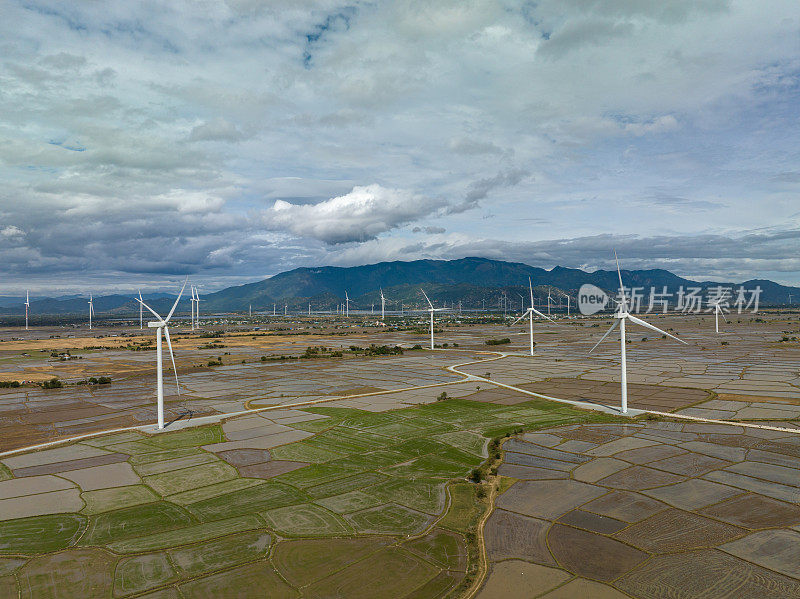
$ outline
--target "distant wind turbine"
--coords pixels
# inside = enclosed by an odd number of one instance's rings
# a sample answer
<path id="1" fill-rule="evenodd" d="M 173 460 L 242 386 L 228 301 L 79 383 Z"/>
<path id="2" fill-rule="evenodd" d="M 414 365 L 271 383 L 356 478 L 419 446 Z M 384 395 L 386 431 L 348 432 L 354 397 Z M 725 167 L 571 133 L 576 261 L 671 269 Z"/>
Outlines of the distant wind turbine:
<path id="1" fill-rule="evenodd" d="M 549 317 L 551 313 L 551 311 L 550 313 L 551 299 L 551 289 L 548 285 L 547 305 L 547 313 Z"/>
<path id="2" fill-rule="evenodd" d="M 349 298 L 347 291 L 345 293 L 345 312 L 346 312 L 345 316 L 349 318 L 349 304 L 351 301 Z"/>
<path id="3" fill-rule="evenodd" d="M 171 342 L 168 328 L 168 324 L 181 298 L 183 292 L 188 281 L 188 278 L 184 283 L 178 296 L 165 320 L 149 306 L 144 303 L 140 293 L 138 299 L 139 303 L 156 317 L 156 321 L 148 322 L 148 328 L 156 328 L 157 370 L 157 407 L 158 429 L 164 429 L 164 405 L 163 382 L 162 345 L 162 331 L 166 340 L 169 351 L 175 377 L 178 394 L 180 396 L 180 390 Z"/>
<path id="4" fill-rule="evenodd" d="M 615 322 L 591 350 L 590 354 L 618 325 L 620 329 L 621 357 L 621 411 L 623 414 L 627 413 L 627 382 L 626 359 L 626 339 L 625 330 L 626 320 L 630 320 L 631 322 L 660 333 L 686 345 L 686 342 L 632 315 L 628 312 L 627 301 L 621 276 L 621 272 L 615 251 L 615 258 L 617 265 L 621 300 L 618 305 L 618 310 L 614 313 Z"/>
<path id="5" fill-rule="evenodd" d="M 434 350 L 434 312 L 445 310 L 442 308 L 438 309 L 434 308 L 430 300 L 426 294 L 421 288 L 420 290 L 429 304 L 430 324 L 430 329 L 431 349 Z"/>
<path id="6" fill-rule="evenodd" d="M 380 291 L 381 305 L 381 320 L 383 321 L 385 318 L 385 297 L 383 293 L 381 287 Z"/>
<path id="7" fill-rule="evenodd" d="M 713 302 L 715 317 L 715 330 L 718 335 L 719 331 L 719 316 L 722 316 L 723 319 L 727 324 L 728 322 L 724 315 L 724 311 L 720 304 L 720 300 L 715 301 L 717 302 Z"/>
<path id="8" fill-rule="evenodd" d="M 517 319 L 508 326 L 512 326 L 527 316 L 529 317 L 530 352 L 532 357 L 534 354 L 533 324 L 533 318 L 535 314 L 552 322 L 556 322 L 550 318 L 537 310 L 533 306 L 533 297 L 532 282 L 529 276 L 529 285 L 531 302 L 531 306 Z"/>
<path id="9" fill-rule="evenodd" d="M 90 298 L 88 302 L 89 308 L 89 330 L 92 330 L 92 317 L 94 313 L 93 302 L 92 296 L 90 293 Z"/>
<path id="10" fill-rule="evenodd" d="M 27 289 L 26 292 L 26 300 L 24 306 L 25 304 L 25 329 L 28 330 L 29 309 L 30 307 L 29 297 L 29 293 Z"/>
<path id="11" fill-rule="evenodd" d="M 140 330 L 144 329 L 143 328 L 143 305 L 141 301 L 141 290 L 139 289 L 138 291 L 140 303 L 139 302 L 140 322 Z"/>

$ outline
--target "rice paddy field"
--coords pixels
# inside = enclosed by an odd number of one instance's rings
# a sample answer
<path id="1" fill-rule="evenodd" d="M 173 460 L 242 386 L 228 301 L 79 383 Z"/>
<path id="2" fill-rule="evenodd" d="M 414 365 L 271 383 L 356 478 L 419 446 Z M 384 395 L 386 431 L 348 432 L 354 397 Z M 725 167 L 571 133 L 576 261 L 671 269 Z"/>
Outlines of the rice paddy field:
<path id="1" fill-rule="evenodd" d="M 0 330 L 0 381 L 25 381 L 21 386 L 0 388 L 0 598 L 384 597 L 389 598 L 482 597 L 800 597 L 800 358 L 797 314 L 772 314 L 731 321 L 726 332 L 715 336 L 710 318 L 652 317 L 651 322 L 688 340 L 688 346 L 632 333 L 628 350 L 629 416 L 618 415 L 619 380 L 618 341 L 587 352 L 605 331 L 607 318 L 559 320 L 559 324 L 536 325 L 534 356 L 527 355 L 527 328 L 443 320 L 435 351 L 425 350 L 425 329 L 362 325 L 314 332 L 302 319 L 273 333 L 220 326 L 204 332 L 173 331 L 181 393 L 176 394 L 171 369 L 165 372 L 168 425 L 163 432 L 154 431 L 154 352 L 137 329 L 110 327 L 69 337 L 62 329 Z M 56 377 L 62 385 L 47 389 L 35 383 Z M 364 351 L 370 347 L 403 347 L 403 352 Z M 488 346 L 485 341 L 505 338 L 510 342 Z M 111 383 L 88 383 L 104 375 Z"/>

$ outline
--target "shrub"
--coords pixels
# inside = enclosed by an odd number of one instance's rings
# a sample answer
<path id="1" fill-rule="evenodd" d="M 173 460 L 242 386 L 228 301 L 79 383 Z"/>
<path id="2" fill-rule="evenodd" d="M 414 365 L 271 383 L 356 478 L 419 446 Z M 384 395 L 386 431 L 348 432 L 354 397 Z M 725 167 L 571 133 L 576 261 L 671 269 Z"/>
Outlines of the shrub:
<path id="1" fill-rule="evenodd" d="M 63 387 L 63 383 L 57 378 L 52 378 L 52 379 L 45 381 L 41 384 L 42 388 L 47 389 L 55 389 Z"/>
<path id="2" fill-rule="evenodd" d="M 447 393 L 443 391 L 437 398 L 437 401 L 442 401 L 448 399 L 448 397 Z"/>
<path id="3" fill-rule="evenodd" d="M 507 344 L 511 343 L 511 342 L 510 338 L 502 338 L 500 339 L 490 339 L 485 341 L 485 344 L 491 346 Z"/>

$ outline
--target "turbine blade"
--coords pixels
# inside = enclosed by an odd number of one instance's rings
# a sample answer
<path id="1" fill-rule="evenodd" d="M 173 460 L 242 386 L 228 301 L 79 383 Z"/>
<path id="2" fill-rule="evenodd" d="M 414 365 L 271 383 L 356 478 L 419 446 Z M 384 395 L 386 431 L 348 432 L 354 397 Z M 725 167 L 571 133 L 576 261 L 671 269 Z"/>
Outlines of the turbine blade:
<path id="1" fill-rule="evenodd" d="M 177 390 L 178 395 L 180 396 L 180 390 L 177 372 L 177 369 L 175 363 L 173 351 L 171 344 L 171 340 L 167 326 L 164 326 L 164 331 L 165 337 L 169 351 L 175 377 Z"/>
<path id="2" fill-rule="evenodd" d="M 533 307 L 533 298 L 532 281 L 530 276 L 529 278 L 529 285 L 530 293 L 531 307 Z"/>
<path id="3" fill-rule="evenodd" d="M 509 325 L 507 326 L 513 326 L 518 322 L 527 316 L 531 310 L 529 309 L 528 309 L 518 318 Z"/>
<path id="4" fill-rule="evenodd" d="M 673 335 L 662 330 L 632 315 L 626 316 L 633 322 L 639 325 L 650 329 L 660 333 L 669 337 L 681 343 L 689 345 L 686 342 Z"/>
<path id="5" fill-rule="evenodd" d="M 188 281 L 188 275 L 177 298 L 172 308 L 166 318 L 164 322 L 168 322 L 172 316 L 181 298 L 183 292 Z"/>
<path id="6" fill-rule="evenodd" d="M 141 299 L 141 294 L 139 298 L 138 297 L 138 302 L 155 316 L 159 321 L 163 323 L 165 322 L 160 315 L 159 315 L 149 306 Z"/>
<path id="7" fill-rule="evenodd" d="M 429 304 L 430 307 L 433 311 L 433 306 L 430 300 L 427 295 L 422 288 L 420 290 Z"/>
<path id="8" fill-rule="evenodd" d="M 554 323 L 554 324 L 558 324 L 558 323 L 546 315 L 537 310 L 532 308 L 532 311 L 539 316 L 548 320 Z"/>
<path id="9" fill-rule="evenodd" d="M 615 259 L 617 267 L 619 281 L 620 287 L 620 293 L 622 300 L 621 304 L 624 308 L 625 311 L 627 311 L 627 299 L 624 292 L 624 287 L 622 282 L 621 273 L 620 267 L 617 255 L 616 250 L 614 250 Z"/>
<path id="10" fill-rule="evenodd" d="M 619 324 L 619 319 L 616 319 L 614 323 L 612 325 L 608 330 L 595 345 L 588 353 L 592 353 L 601 342 L 605 340 L 608 336 Z"/>

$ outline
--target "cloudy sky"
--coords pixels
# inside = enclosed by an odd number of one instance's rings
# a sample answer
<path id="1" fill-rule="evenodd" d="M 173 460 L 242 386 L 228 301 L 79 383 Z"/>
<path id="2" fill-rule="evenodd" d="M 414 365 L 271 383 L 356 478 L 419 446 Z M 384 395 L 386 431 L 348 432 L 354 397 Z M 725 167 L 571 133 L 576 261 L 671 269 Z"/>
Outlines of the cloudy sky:
<path id="1" fill-rule="evenodd" d="M 664 267 L 688 277 L 742 280 L 758 276 L 800 284 L 800 2 L 743 0 L 588 0 L 385 2 L 287 0 L 51 2 L 5 0 L 0 23 L 0 263 L 4 294 L 28 287 L 41 292 L 165 287 L 189 273 L 207 292 L 300 266 L 365 264 L 385 260 L 481 255 L 543 266 L 609 268 L 616 247 L 627 268 Z"/>

